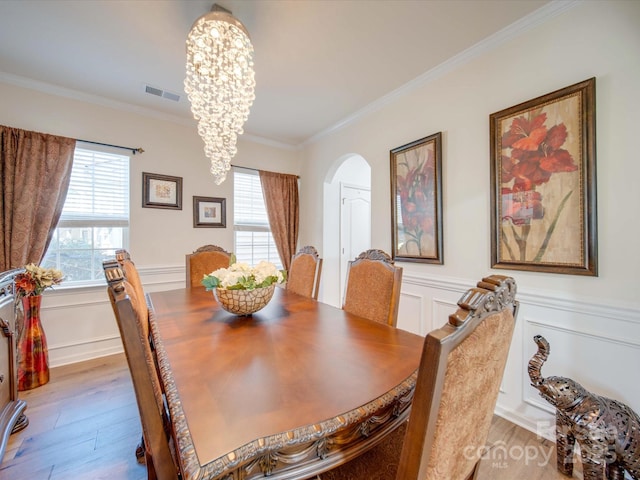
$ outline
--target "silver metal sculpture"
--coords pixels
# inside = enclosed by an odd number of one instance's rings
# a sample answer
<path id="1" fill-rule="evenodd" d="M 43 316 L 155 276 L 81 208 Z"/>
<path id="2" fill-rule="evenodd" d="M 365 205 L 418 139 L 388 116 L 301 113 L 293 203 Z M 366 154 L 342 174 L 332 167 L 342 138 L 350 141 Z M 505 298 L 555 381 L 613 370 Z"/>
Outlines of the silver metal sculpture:
<path id="1" fill-rule="evenodd" d="M 541 377 L 541 367 L 548 357 L 550 349 L 549 344 L 545 338 L 538 335 L 533 338 L 539 349 L 528 363 L 528 372 L 533 386 L 538 389 L 542 397 L 556 407 L 556 433 L 557 467 L 561 473 L 571 476 L 573 472 L 573 453 L 575 441 L 580 445 L 584 480 L 624 480 L 624 470 L 635 480 L 640 480 L 640 418 L 630 407 L 618 401 L 590 393 L 578 383 L 566 377 Z"/>

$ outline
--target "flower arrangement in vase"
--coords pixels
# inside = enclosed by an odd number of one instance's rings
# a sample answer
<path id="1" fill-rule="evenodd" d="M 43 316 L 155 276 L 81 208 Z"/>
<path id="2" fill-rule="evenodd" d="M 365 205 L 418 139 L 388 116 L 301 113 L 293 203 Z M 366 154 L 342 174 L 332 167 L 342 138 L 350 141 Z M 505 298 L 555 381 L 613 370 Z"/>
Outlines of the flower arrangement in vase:
<path id="1" fill-rule="evenodd" d="M 48 352 L 45 334 L 40 321 L 40 312 L 42 293 L 47 289 L 61 283 L 65 277 L 60 270 L 43 268 L 31 263 L 24 267 L 24 271 L 15 276 L 15 290 L 17 299 L 21 299 L 23 312 L 22 322 L 18 322 L 18 390 L 22 391 L 31 389 L 49 382 Z"/>
<path id="2" fill-rule="evenodd" d="M 276 283 L 283 283 L 286 279 L 286 271 L 280 270 L 271 262 L 263 261 L 254 266 L 241 262 L 236 262 L 235 256 L 232 255 L 230 267 L 222 268 L 204 276 L 201 282 L 208 291 L 212 290 L 222 308 L 231 313 L 238 315 L 249 315 L 263 308 L 271 300 Z"/>
<path id="3" fill-rule="evenodd" d="M 32 263 L 24 267 L 25 271 L 17 275 L 15 279 L 16 293 L 16 297 L 21 298 L 31 296 L 40 296 L 47 288 L 51 288 L 55 285 L 60 284 L 64 279 L 64 275 L 60 270 L 43 268 Z"/>

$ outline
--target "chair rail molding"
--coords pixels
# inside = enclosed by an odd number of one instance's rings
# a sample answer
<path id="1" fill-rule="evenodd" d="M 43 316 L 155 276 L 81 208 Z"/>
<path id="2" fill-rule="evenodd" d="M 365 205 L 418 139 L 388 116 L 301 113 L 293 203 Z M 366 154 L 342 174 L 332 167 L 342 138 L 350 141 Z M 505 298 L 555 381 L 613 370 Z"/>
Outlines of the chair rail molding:
<path id="1" fill-rule="evenodd" d="M 117 325 L 113 318 L 112 310 L 107 294 L 106 282 L 102 281 L 95 284 L 77 287 L 61 285 L 46 292 L 42 310 L 42 319 L 48 341 L 50 366 L 54 367 L 79 362 L 124 352 Z M 150 292 L 184 287 L 185 265 L 156 265 L 138 267 L 139 274 L 146 290 Z"/>
<path id="2" fill-rule="evenodd" d="M 617 399 L 640 412 L 640 385 L 629 381 L 620 365 L 640 365 L 640 306 L 616 303 L 612 300 L 580 297 L 570 292 L 563 296 L 556 291 L 545 291 L 527 288 L 518 283 L 517 297 L 520 303 L 520 312 L 495 412 L 513 423 L 553 441 L 554 409 L 540 397 L 537 390 L 530 386 L 527 371 L 528 361 L 537 349 L 532 338 L 539 333 L 550 341 L 552 352 L 543 374 L 574 378 L 589 390 L 604 396 Z M 424 335 L 428 330 L 439 327 L 446 319 L 447 313 L 455 311 L 455 302 L 474 282 L 470 279 L 451 278 L 420 274 L 404 270 L 400 311 L 414 315 L 414 320 L 406 318 L 400 326 L 411 324 L 411 331 Z M 414 312 L 417 304 L 416 297 L 422 297 L 420 317 Z M 416 323 L 416 318 L 420 318 L 420 332 Z M 412 306 L 408 308 L 408 295 Z"/>

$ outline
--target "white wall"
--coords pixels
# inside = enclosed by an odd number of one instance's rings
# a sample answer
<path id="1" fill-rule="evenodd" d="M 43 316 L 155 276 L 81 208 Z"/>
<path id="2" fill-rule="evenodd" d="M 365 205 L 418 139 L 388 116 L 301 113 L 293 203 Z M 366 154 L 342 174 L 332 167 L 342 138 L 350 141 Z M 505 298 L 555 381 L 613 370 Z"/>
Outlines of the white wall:
<path id="1" fill-rule="evenodd" d="M 551 342 L 552 354 L 542 374 L 572 377 L 594 391 L 617 398 L 640 412 L 640 386 L 633 371 L 640 363 L 640 302 L 637 295 L 640 260 L 638 241 L 640 226 L 633 216 L 640 202 L 640 190 L 634 184 L 640 173 L 635 147 L 640 115 L 640 3 L 627 1 L 577 2 L 573 7 L 541 24 L 520 31 L 505 42 L 496 45 L 488 42 L 454 65 L 444 65 L 424 83 L 335 132 L 329 133 L 305 147 L 301 180 L 305 194 L 303 218 L 317 219 L 303 224 L 301 243 L 317 245 L 322 254 L 322 184 L 317 179 L 324 178 L 333 162 L 348 153 L 358 153 L 372 166 L 372 247 L 391 251 L 389 174 L 389 150 L 442 130 L 443 134 L 444 266 L 405 263 L 399 327 L 424 334 L 445 322 L 461 294 L 488 273 L 510 274 L 517 280 L 522 304 L 498 407 L 499 413 L 533 430 L 538 421 L 550 422 L 552 410 L 529 384 L 525 365 L 535 350 L 532 336 L 540 332 Z M 489 114 L 596 76 L 599 277 L 592 277 L 490 269 L 490 201 Z M 323 275 L 323 282 L 336 281 Z"/>
<path id="2" fill-rule="evenodd" d="M 165 118 L 153 117 L 107 104 L 100 104 L 97 99 L 80 100 L 66 96 L 54 95 L 19 86 L 14 82 L 0 84 L 0 124 L 13 127 L 93 141 L 143 148 L 146 152 L 131 157 L 130 252 L 139 270 L 146 289 L 152 291 L 184 286 L 185 254 L 204 244 L 217 244 L 229 250 L 233 249 L 233 193 L 231 177 L 218 187 L 209 173 L 209 162 L 204 155 L 202 141 L 197 134 L 195 122 L 176 123 Z M 104 287 L 65 289 L 64 284 L 44 294 L 42 321 L 48 339 L 50 365 L 55 366 L 122 351 L 119 334 Z M 297 151 L 240 141 L 234 165 L 298 174 Z M 142 208 L 142 171 L 183 177 L 182 210 Z M 222 197 L 227 199 L 227 228 L 193 228 L 192 196 Z"/>

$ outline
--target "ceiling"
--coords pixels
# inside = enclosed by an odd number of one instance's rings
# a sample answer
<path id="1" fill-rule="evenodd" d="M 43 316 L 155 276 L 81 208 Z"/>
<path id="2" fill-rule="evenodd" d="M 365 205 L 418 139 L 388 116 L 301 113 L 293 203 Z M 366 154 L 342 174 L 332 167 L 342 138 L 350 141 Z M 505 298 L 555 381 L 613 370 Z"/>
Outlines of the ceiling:
<path id="1" fill-rule="evenodd" d="M 298 146 L 339 125 L 389 94 L 545 5 L 546 0 L 219 0 L 219 4 L 233 12 L 249 31 L 255 49 L 256 97 L 245 130 L 246 134 L 283 145 Z M 109 105 L 120 106 L 194 125 L 183 88 L 185 65 L 185 39 L 193 22 L 211 9 L 214 0 L 1 0 L 0 5 L 0 80 Z M 179 102 L 144 93 L 145 84 L 180 95 Z"/>

